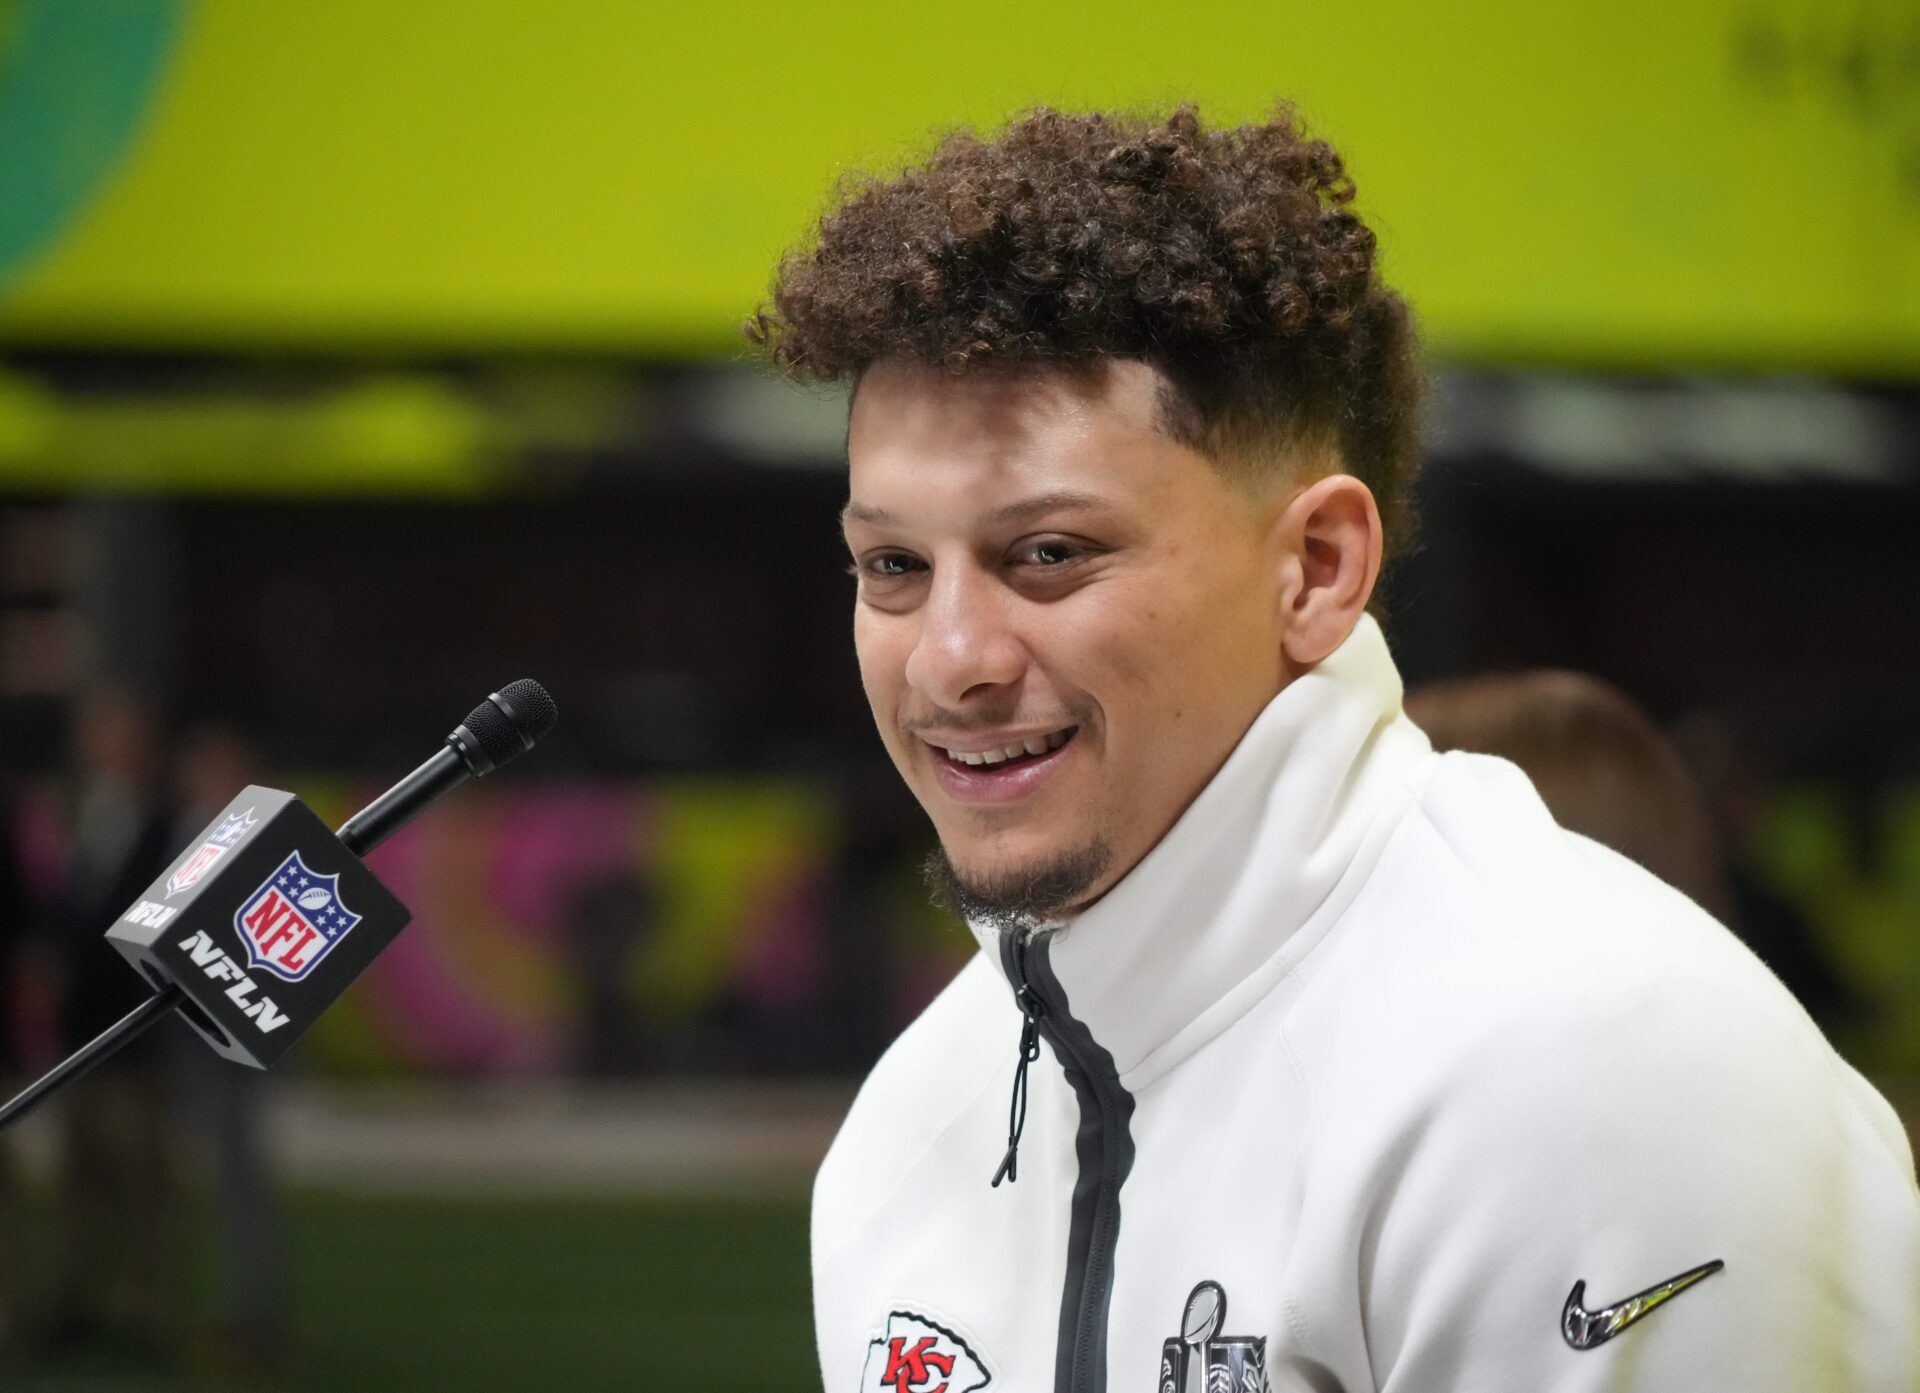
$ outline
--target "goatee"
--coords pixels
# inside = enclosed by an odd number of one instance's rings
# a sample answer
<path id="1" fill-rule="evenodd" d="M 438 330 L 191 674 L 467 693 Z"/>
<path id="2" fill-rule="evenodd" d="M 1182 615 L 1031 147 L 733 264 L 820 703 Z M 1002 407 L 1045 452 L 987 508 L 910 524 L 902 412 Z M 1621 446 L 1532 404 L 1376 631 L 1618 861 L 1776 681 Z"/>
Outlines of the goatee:
<path id="1" fill-rule="evenodd" d="M 1001 933 L 1040 929 L 1083 902 L 1092 886 L 1104 875 L 1112 859 L 1111 846 L 1102 838 L 1080 849 L 1028 866 L 984 877 L 963 876 L 941 846 L 929 855 L 921 868 L 935 903 L 952 910 L 972 922 L 984 924 Z"/>

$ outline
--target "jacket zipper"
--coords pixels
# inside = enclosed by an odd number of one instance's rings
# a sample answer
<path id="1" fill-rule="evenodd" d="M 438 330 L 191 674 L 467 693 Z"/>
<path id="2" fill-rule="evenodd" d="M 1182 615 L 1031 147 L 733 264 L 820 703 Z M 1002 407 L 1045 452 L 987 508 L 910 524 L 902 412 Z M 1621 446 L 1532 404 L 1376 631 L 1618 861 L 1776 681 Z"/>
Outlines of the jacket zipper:
<path id="1" fill-rule="evenodd" d="M 1055 1393 L 1105 1393 L 1107 1332 L 1120 1218 L 1120 1192 L 1133 1162 L 1134 1149 L 1129 1128 L 1134 1099 L 1119 1083 L 1112 1057 L 1071 1014 L 1065 993 L 1051 969 L 1049 939 L 1023 931 L 1002 939 L 1002 960 L 1024 1018 L 1009 1123 L 1009 1149 L 994 1180 L 1016 1180 L 1017 1150 L 1025 1118 L 1027 1070 L 1043 1037 L 1056 1054 L 1079 1103 L 1080 1122 L 1075 1144 L 1079 1170 L 1072 1197 L 1066 1281 L 1062 1299 L 1055 1374 Z"/>

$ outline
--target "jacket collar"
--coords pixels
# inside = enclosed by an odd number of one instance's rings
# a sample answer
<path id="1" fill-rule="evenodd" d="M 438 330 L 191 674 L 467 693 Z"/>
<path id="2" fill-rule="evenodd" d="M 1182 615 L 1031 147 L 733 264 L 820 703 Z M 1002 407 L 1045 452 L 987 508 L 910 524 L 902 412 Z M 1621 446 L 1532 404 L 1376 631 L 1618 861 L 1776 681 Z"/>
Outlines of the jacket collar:
<path id="1" fill-rule="evenodd" d="M 1377 855 L 1393 810 L 1405 805 L 1409 775 L 1431 753 L 1428 741 L 1401 713 L 1402 684 L 1376 621 L 1365 615 L 1336 652 L 1281 691 L 1256 718 L 1223 765 L 1159 842 L 1108 893 L 1083 913 L 1049 930 L 1049 961 L 1072 1014 L 1113 1058 L 1119 1076 L 1131 1087 L 1139 1087 L 1206 1042 L 1271 989 L 1334 919 Z M 976 922 L 970 925 L 991 960 L 1001 962 L 996 929 Z"/>

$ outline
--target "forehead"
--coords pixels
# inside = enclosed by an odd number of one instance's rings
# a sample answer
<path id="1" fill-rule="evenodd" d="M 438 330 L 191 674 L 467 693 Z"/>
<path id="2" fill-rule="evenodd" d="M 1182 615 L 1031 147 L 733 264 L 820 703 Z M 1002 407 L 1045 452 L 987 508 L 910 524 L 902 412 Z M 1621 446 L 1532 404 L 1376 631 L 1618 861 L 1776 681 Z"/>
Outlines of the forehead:
<path id="1" fill-rule="evenodd" d="M 853 514 L 878 509 L 897 515 L 932 506 L 949 515 L 955 502 L 1003 503 L 1011 492 L 1042 488 L 1096 492 L 1117 502 L 1141 499 L 1167 487 L 1199 461 L 1160 429 L 1159 401 L 1164 379 L 1147 364 L 1117 359 L 1090 369 L 996 369 L 954 374 L 923 366 L 882 362 L 867 371 L 855 396 L 847 437 Z"/>

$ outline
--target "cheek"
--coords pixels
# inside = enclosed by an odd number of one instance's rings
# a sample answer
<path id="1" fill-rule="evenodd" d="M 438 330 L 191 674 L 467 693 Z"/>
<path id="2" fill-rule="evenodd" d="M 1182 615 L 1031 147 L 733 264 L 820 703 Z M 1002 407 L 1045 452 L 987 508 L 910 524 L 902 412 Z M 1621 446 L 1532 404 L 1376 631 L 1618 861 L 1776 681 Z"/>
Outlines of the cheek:
<path id="1" fill-rule="evenodd" d="M 1191 576 L 1162 574 L 1154 581 L 1113 596 L 1098 622 L 1082 625 L 1084 647 L 1093 652 L 1106 679 L 1112 705 L 1127 707 L 1156 727 L 1156 740 L 1170 735 L 1222 700 L 1239 700 L 1240 689 L 1259 677 L 1277 654 L 1277 644 L 1266 642 L 1264 627 L 1243 586 L 1224 582 L 1197 585 Z"/>
<path id="2" fill-rule="evenodd" d="M 904 673 L 907 659 L 911 652 L 912 638 L 905 625 L 892 616 L 876 615 L 864 609 L 856 609 L 854 620 L 854 645 L 862 686 L 878 719 L 892 712 L 905 682 Z M 881 719 L 883 729 L 890 728 L 892 721 Z"/>
<path id="3" fill-rule="evenodd" d="M 1178 682 L 1184 660 L 1180 649 L 1192 639 L 1183 632 L 1183 615 L 1161 586 L 1150 584 L 1110 584 L 1087 593 L 1082 604 L 1061 606 L 1050 618 L 1045 664 L 1052 677 L 1091 697 L 1105 712 L 1109 727 L 1161 702 L 1161 693 Z"/>
<path id="4" fill-rule="evenodd" d="M 1203 571 L 1185 571 L 1163 591 L 1164 607 L 1173 614 L 1169 637 L 1185 651 L 1192 652 L 1212 670 L 1234 666 L 1260 647 L 1271 626 L 1262 573 L 1236 556 L 1226 565 L 1227 558 L 1216 558 L 1216 565 Z"/>

